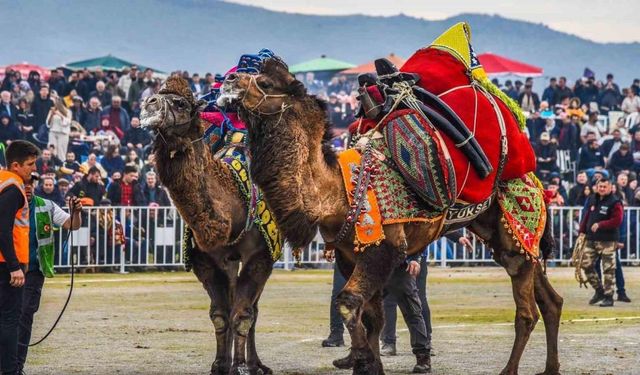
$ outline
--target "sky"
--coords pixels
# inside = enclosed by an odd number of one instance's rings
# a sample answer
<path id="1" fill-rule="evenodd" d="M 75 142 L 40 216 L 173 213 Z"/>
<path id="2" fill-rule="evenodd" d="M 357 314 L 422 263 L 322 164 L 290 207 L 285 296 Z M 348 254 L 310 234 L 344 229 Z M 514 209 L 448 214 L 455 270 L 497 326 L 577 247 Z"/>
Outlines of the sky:
<path id="1" fill-rule="evenodd" d="M 309 14 L 326 15 L 363 14 L 378 16 L 390 16 L 402 13 L 410 16 L 434 20 L 442 19 L 462 13 L 474 13 L 495 14 L 505 17 L 537 23 L 543 23 L 556 30 L 573 34 L 598 42 L 640 42 L 640 0 L 481 0 L 441 0 L 437 1 L 427 0 L 274 0 L 267 1 L 255 0 L 224 0 L 233 3 L 258 6 L 272 10 Z"/>

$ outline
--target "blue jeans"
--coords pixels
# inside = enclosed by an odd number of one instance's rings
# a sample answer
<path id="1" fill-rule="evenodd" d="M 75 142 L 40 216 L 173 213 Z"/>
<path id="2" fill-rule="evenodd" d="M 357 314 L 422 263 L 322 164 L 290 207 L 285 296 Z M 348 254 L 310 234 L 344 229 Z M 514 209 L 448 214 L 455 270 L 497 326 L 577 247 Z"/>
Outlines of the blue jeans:
<path id="1" fill-rule="evenodd" d="M 338 295 L 344 287 L 346 283 L 345 279 L 338 268 L 334 263 L 333 284 L 331 297 L 330 312 L 330 330 L 332 334 L 336 334 L 341 335 L 344 333 L 344 328 L 342 316 L 340 314 L 336 303 L 336 299 Z"/>

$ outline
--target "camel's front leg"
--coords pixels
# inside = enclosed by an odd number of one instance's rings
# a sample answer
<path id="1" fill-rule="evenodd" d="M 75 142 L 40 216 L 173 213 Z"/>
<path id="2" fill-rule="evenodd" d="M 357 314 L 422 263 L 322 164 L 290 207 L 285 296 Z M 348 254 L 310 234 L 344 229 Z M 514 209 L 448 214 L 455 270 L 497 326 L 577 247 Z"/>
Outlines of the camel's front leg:
<path id="1" fill-rule="evenodd" d="M 203 253 L 198 253 L 193 260 L 193 268 L 194 272 L 203 285 L 211 300 L 209 315 L 215 329 L 216 341 L 216 356 L 211 368 L 211 375 L 224 375 L 228 374 L 231 364 L 231 357 L 232 335 L 229 322 L 231 308 L 230 303 L 230 282 L 225 271 L 213 264 L 213 260 L 209 258 Z"/>
<path id="2" fill-rule="evenodd" d="M 363 321 L 363 315 L 365 311 L 365 304 L 376 298 L 373 302 L 380 304 L 379 296 L 392 271 L 400 262 L 404 255 L 397 250 L 393 249 L 388 246 L 383 245 L 378 247 L 373 246 L 357 255 L 355 268 L 344 289 L 337 297 L 337 302 L 339 310 L 351 335 L 351 351 L 350 356 L 353 366 L 353 374 L 383 374 L 382 363 L 378 360 L 379 354 L 378 346 L 371 347 Z M 382 314 L 374 314 L 373 309 L 367 312 L 367 326 L 375 330 L 382 326 L 384 322 Z"/>
<path id="3" fill-rule="evenodd" d="M 250 258 L 246 259 L 238 278 L 233 308 L 231 313 L 232 327 L 234 335 L 234 353 L 233 364 L 231 374 L 256 374 L 271 370 L 267 367 L 262 365 L 255 350 L 255 325 L 257 318 L 257 302 L 272 271 L 272 261 L 268 252 L 264 250 L 256 253 Z M 247 341 L 249 337 L 249 348 L 247 348 Z M 247 362 L 247 352 L 249 357 Z"/>

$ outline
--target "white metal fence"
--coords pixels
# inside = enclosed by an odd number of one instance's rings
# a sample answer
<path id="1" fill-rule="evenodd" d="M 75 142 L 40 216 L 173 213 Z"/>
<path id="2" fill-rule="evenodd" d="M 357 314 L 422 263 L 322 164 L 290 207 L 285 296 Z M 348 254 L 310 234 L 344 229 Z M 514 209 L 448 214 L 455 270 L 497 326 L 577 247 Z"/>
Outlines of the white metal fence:
<path id="1" fill-rule="evenodd" d="M 64 230 L 55 231 L 57 236 L 55 266 L 60 269 L 68 268 L 71 264 L 72 254 L 76 254 L 76 265 L 81 268 L 87 267 L 124 272 L 131 268 L 144 269 L 153 269 L 183 266 L 182 244 L 184 231 L 184 223 L 174 207 L 91 207 L 84 210 L 82 227 L 73 233 L 71 247 L 64 244 L 68 232 Z M 443 238 L 428 246 L 429 259 L 443 266 L 452 265 L 473 265 L 492 264 L 491 250 L 471 236 L 473 245 L 472 249 L 467 249 L 458 244 Z M 572 248 L 578 233 L 579 219 L 583 208 L 577 207 L 552 207 L 549 218 L 552 222 L 553 235 L 556 240 L 556 248 L 553 261 L 565 266 L 571 257 Z M 625 208 L 625 220 L 621 230 L 624 246 L 620 251 L 621 262 L 636 265 L 640 258 L 640 239 L 638 235 L 640 224 L 638 220 L 640 207 Z M 319 233 L 309 246 L 302 250 L 299 260 L 294 259 L 288 246 L 276 267 L 289 269 L 297 265 L 312 267 L 330 267 L 323 257 L 324 243 Z"/>

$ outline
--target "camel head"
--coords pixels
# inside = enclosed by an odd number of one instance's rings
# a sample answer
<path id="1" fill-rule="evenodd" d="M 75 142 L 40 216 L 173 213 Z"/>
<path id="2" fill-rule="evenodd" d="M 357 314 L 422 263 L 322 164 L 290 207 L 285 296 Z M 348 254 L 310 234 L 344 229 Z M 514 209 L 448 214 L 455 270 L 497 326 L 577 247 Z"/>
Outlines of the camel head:
<path id="1" fill-rule="evenodd" d="M 199 110 L 206 106 L 206 102 L 202 100 L 198 101 L 195 100 L 186 80 L 181 77 L 171 76 L 163 85 L 158 94 L 153 95 L 145 99 L 141 105 L 141 125 L 156 133 L 160 132 L 165 135 L 185 136 L 195 128 L 198 132 L 202 131 L 200 123 Z"/>
<path id="2" fill-rule="evenodd" d="M 222 106 L 230 102 L 236 102 L 252 115 L 260 117 L 274 115 L 280 115 L 297 98 L 302 98 L 307 94 L 303 84 L 294 78 L 289 72 L 288 67 L 280 58 L 273 57 L 265 60 L 260 74 L 232 73 L 227 76 L 222 87 L 218 104 Z"/>

